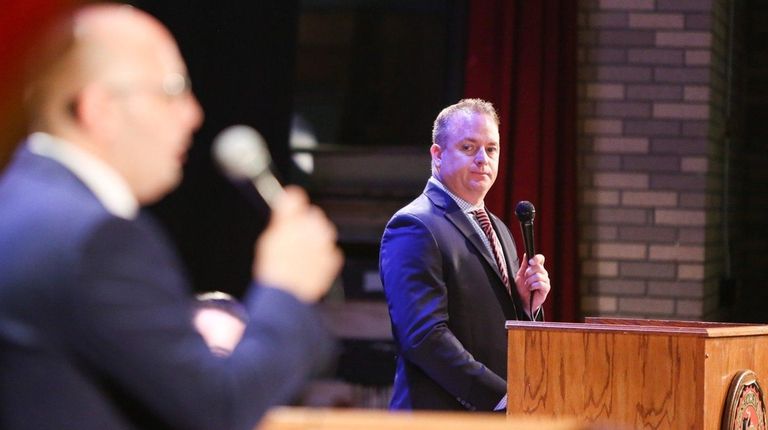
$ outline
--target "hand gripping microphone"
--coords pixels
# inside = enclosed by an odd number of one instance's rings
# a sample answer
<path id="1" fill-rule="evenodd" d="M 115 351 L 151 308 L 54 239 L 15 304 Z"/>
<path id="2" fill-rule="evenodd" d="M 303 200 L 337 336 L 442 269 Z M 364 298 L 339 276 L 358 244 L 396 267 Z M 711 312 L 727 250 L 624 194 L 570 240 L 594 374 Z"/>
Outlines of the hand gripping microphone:
<path id="1" fill-rule="evenodd" d="M 534 239 L 533 224 L 533 220 L 535 216 L 535 209 L 532 203 L 528 201 L 520 201 L 516 206 L 515 213 L 520 223 L 526 257 L 529 261 L 535 254 Z M 531 293 L 529 297 L 529 311 L 532 319 L 535 320 L 533 313 L 533 294 Z"/>
<path id="2" fill-rule="evenodd" d="M 251 182 L 264 200 L 271 207 L 275 200 L 283 191 L 282 186 L 270 170 L 271 158 L 264 139 L 255 129 L 244 125 L 234 125 L 225 129 L 216 136 L 212 149 L 213 156 L 222 171 L 230 180 L 237 181 L 247 180 Z"/>

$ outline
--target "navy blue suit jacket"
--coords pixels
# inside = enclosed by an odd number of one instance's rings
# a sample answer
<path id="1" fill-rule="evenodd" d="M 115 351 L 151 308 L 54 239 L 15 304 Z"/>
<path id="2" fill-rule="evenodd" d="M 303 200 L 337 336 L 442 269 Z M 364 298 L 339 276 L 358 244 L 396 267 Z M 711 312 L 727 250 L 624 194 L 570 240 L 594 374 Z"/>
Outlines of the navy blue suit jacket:
<path id="1" fill-rule="evenodd" d="M 328 361 L 334 346 L 312 310 L 294 297 L 277 289 L 252 287 L 244 301 L 251 319 L 240 344 L 229 358 L 214 357 L 190 323 L 193 302 L 181 265 L 160 229 L 144 214 L 134 221 L 113 217 L 72 173 L 58 163 L 21 148 L 0 181 L 0 429 L 129 429 L 134 428 L 251 429 L 269 406 L 289 400 L 309 375 Z"/>
<path id="2" fill-rule="evenodd" d="M 381 243 L 380 272 L 388 304 L 394 336 L 399 348 L 391 409 L 427 409 L 492 410 L 506 393 L 507 338 L 505 320 L 528 319 L 516 292 L 510 297 L 503 284 L 495 261 L 468 219 L 449 195 L 429 182 L 422 195 L 396 213 L 387 224 Z M 519 266 L 515 245 L 508 229 L 499 219 L 491 214 L 492 223 L 502 245 L 508 265 L 507 270 L 512 280 Z"/>

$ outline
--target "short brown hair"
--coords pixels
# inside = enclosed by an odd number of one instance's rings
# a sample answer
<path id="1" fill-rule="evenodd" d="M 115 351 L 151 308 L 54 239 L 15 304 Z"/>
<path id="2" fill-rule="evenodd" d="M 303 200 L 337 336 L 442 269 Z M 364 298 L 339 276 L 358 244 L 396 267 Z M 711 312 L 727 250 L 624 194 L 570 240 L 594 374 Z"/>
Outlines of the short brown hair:
<path id="1" fill-rule="evenodd" d="M 451 132 L 454 117 L 458 115 L 463 115 L 467 116 L 473 113 L 485 114 L 491 117 L 497 126 L 499 125 L 499 119 L 496 111 L 492 103 L 478 98 L 471 98 L 467 99 L 463 99 L 458 102 L 443 109 L 438 115 L 434 122 L 432 132 L 432 143 L 444 148 L 446 136 Z"/>

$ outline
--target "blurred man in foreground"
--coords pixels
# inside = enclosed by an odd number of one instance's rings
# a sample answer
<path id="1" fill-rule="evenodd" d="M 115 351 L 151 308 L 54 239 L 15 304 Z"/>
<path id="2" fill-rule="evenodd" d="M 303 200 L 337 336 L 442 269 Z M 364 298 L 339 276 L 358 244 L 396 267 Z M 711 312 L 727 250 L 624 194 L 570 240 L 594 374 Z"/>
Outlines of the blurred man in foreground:
<path id="1" fill-rule="evenodd" d="M 139 208 L 160 198 L 179 184 L 186 149 L 204 116 L 190 89 L 186 68 L 171 34 L 154 18 L 128 6 L 104 4 L 82 7 L 47 35 L 26 88 L 31 132 L 0 180 L 0 428 L 128 429 L 132 428 L 251 429 L 269 406 L 289 400 L 310 374 L 327 362 L 332 353 L 332 342 L 309 305 L 325 294 L 343 261 L 335 242 L 335 229 L 318 208 L 311 206 L 302 190 L 291 188 L 276 202 L 270 223 L 256 244 L 252 286 L 244 300 L 249 322 L 237 347 L 227 356 L 214 355 L 190 322 L 194 304 L 180 262 L 160 228 Z"/>

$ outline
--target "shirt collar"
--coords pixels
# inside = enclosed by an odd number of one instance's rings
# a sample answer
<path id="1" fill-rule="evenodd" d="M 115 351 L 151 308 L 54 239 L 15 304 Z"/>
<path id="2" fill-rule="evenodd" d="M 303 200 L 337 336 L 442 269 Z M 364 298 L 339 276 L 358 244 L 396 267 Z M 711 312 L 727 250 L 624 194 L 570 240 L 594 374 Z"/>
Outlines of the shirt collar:
<path id="1" fill-rule="evenodd" d="M 429 182 L 436 186 L 448 194 L 455 202 L 463 212 L 469 214 L 476 210 L 484 208 L 484 202 L 482 201 L 476 205 L 473 205 L 470 203 L 452 193 L 440 180 L 433 176 L 430 175 Z"/>
<path id="2" fill-rule="evenodd" d="M 79 178 L 96 197 L 108 212 L 118 217 L 126 219 L 133 219 L 137 216 L 139 205 L 137 200 L 126 182 L 116 170 L 103 161 L 86 151 L 67 141 L 42 132 L 35 132 L 28 137 L 28 148 L 33 153 L 57 161 Z"/>

